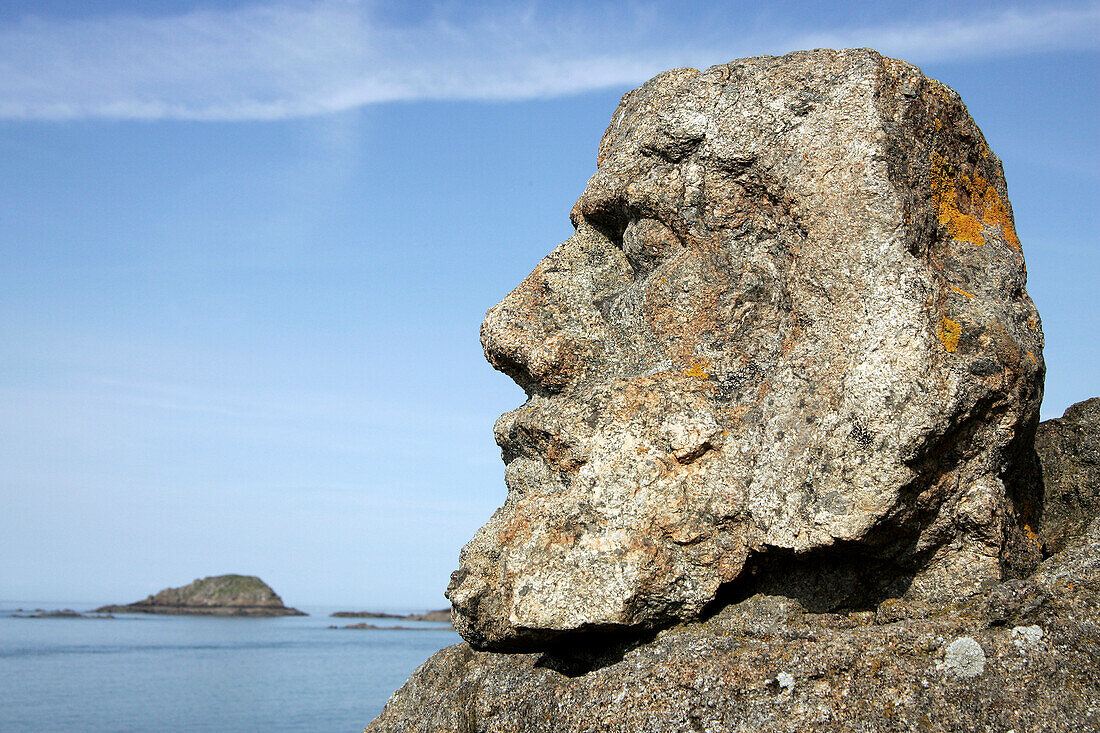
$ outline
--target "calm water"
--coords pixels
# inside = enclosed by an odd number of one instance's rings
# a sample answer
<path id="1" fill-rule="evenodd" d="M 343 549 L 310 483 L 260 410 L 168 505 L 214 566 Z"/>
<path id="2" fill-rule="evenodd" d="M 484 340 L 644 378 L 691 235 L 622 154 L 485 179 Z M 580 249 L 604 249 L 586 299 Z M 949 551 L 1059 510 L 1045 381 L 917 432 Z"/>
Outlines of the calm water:
<path id="1" fill-rule="evenodd" d="M 442 625 L 393 622 L 427 629 L 418 631 L 330 630 L 326 626 L 356 621 L 327 618 L 332 609 L 302 608 L 309 617 L 257 619 L 122 615 L 113 620 L 12 618 L 15 607 L 57 609 L 59 605 L 0 602 L 0 731 L 172 731 L 176 733 L 191 731 L 359 731 L 380 712 L 388 697 L 418 665 L 439 649 L 459 641 L 458 635 Z M 380 626 L 392 620 L 366 620 Z M 89 606 L 72 605 L 82 612 Z"/>

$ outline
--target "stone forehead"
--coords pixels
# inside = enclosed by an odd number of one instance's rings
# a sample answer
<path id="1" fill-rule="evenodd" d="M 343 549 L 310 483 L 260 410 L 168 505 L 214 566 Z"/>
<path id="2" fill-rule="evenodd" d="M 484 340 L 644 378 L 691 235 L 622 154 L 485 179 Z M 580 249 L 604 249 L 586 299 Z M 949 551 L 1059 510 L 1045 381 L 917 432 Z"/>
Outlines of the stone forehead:
<path id="1" fill-rule="evenodd" d="M 586 218 L 595 223 L 627 217 L 652 217 L 664 222 L 689 244 L 706 240 L 711 233 L 735 228 L 729 209 L 713 208 L 716 202 L 729 201 L 758 210 L 762 203 L 781 208 L 780 214 L 802 217 L 813 240 L 885 238 L 898 219 L 907 216 L 885 159 L 891 133 L 879 97 L 885 75 L 906 95 L 924 83 L 924 89 L 934 88 L 935 104 L 949 110 L 970 145 L 976 142 L 988 155 L 988 148 L 954 92 L 922 77 L 916 67 L 863 50 L 819 51 L 738 61 L 704 70 L 682 69 L 665 72 L 623 98 L 601 140 L 597 170 L 571 214 L 575 224 Z M 927 140 L 919 140 L 915 148 L 896 156 L 928 178 Z M 999 162 L 989 154 L 981 167 L 985 178 L 1002 190 Z M 828 268 L 846 258 L 833 256 L 816 264 Z M 851 231 L 853 219 L 865 225 L 863 233 Z M 922 119 L 914 128 L 932 123 Z"/>
<path id="2" fill-rule="evenodd" d="M 665 72 L 623 97 L 601 142 L 598 159 L 599 165 L 649 158 L 679 159 L 698 148 L 698 158 L 726 162 L 785 152 L 774 145 L 774 137 L 792 131 L 808 117 L 830 116 L 830 127 L 847 126 L 865 132 L 859 119 L 835 118 L 836 108 L 871 103 L 877 67 L 886 60 L 897 74 L 919 78 L 919 69 L 899 61 L 884 59 L 874 51 L 864 50 L 805 52 L 781 57 L 763 56 L 715 66 L 706 70 L 678 69 Z"/>

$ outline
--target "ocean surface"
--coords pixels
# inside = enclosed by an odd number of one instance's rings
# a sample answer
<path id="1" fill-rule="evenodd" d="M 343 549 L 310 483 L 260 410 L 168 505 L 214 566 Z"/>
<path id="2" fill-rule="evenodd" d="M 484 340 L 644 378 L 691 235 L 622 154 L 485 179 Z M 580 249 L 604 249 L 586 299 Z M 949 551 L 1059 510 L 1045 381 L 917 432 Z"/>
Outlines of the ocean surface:
<path id="1" fill-rule="evenodd" d="M 0 601 L 0 729 L 3 733 L 63 731 L 67 733 L 124 731 L 223 732 L 279 731 L 358 732 L 381 711 L 390 694 L 432 653 L 461 639 L 449 626 L 387 619 L 329 619 L 335 608 L 301 607 L 310 616 L 277 618 L 214 618 L 179 616 L 116 615 L 115 619 L 15 618 L 15 610 L 72 608 L 86 613 L 93 605 Z M 328 625 L 345 625 L 362 620 L 377 625 L 413 626 L 416 630 L 329 630 Z"/>

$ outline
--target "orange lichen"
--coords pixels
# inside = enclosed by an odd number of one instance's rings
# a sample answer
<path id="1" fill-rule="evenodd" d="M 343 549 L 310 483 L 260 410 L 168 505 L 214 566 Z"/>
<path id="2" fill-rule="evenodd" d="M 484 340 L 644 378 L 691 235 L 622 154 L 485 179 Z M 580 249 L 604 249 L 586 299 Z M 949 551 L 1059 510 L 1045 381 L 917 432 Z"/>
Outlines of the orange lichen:
<path id="1" fill-rule="evenodd" d="M 1034 355 L 1029 349 L 1026 353 L 1033 363 L 1037 363 Z"/>
<path id="2" fill-rule="evenodd" d="M 950 286 L 950 289 L 964 296 L 969 299 L 976 297 L 974 295 L 962 289 L 955 286 Z"/>
<path id="3" fill-rule="evenodd" d="M 942 317 L 936 333 L 937 336 L 948 352 L 955 352 L 957 349 L 961 332 L 961 328 L 960 324 L 948 318 Z"/>
<path id="4" fill-rule="evenodd" d="M 953 240 L 967 242 L 979 246 L 984 245 L 981 223 L 973 216 L 962 212 L 958 207 L 958 194 L 956 179 L 962 179 L 964 185 L 970 181 L 964 177 L 955 175 L 951 167 L 944 158 L 936 153 L 932 153 L 931 181 L 933 198 L 938 220 Z"/>
<path id="5" fill-rule="evenodd" d="M 1018 250 L 1022 247 L 1015 231 L 1012 217 L 1003 201 L 994 188 L 980 176 L 975 176 L 974 189 L 980 192 L 984 208 L 983 224 L 990 226 L 996 226 L 1001 228 L 1005 240 L 1009 245 Z"/>
<path id="6" fill-rule="evenodd" d="M 696 363 L 684 372 L 686 376 L 702 379 L 707 379 L 710 375 L 700 363 Z"/>
<path id="7" fill-rule="evenodd" d="M 1027 325 L 1030 330 L 1035 330 L 1037 327 L 1037 323 L 1034 317 L 1029 317 L 1027 320 Z"/>
<path id="8" fill-rule="evenodd" d="M 1020 249 L 1020 243 L 1008 208 L 993 186 L 980 175 L 975 173 L 973 178 L 957 170 L 936 152 L 931 154 L 931 187 L 938 221 L 946 230 L 953 240 L 984 246 L 983 227 L 997 227 L 1001 229 L 1005 241 L 1015 249 Z M 960 188 L 964 193 L 970 214 L 960 210 Z"/>
<path id="9" fill-rule="evenodd" d="M 1040 540 L 1037 534 L 1033 529 L 1029 523 L 1025 523 L 1023 527 L 1026 535 L 1029 540 L 1038 545 L 1040 544 Z"/>

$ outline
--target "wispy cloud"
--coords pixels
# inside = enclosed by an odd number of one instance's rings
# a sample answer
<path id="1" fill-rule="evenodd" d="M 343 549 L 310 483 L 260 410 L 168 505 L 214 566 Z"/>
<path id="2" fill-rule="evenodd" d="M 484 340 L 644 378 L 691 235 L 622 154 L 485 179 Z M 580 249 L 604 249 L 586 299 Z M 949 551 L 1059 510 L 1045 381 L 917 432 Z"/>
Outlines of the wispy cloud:
<path id="1" fill-rule="evenodd" d="M 437 99 L 501 100 L 559 96 L 607 87 L 634 84 L 671 65 L 708 65 L 745 55 L 779 53 L 799 48 L 869 46 L 920 63 L 948 59 L 1049 50 L 1100 47 L 1100 5 L 1094 3 L 1070 9 L 1001 12 L 879 27 L 776 31 L 738 27 L 731 18 L 727 29 L 709 27 L 704 36 L 641 4 L 610 17 L 610 11 L 549 12 L 534 6 L 475 13 L 443 9 L 414 24 L 398 25 L 383 21 L 370 5 L 354 0 L 300 0 L 163 16 L 116 15 L 70 20 L 29 17 L 0 24 L 0 119 L 130 118 L 135 119 L 259 120 L 325 114 L 382 102 Z"/>
<path id="2" fill-rule="evenodd" d="M 1074 9 L 1060 9 L 1029 12 L 1006 10 L 994 14 L 967 16 L 921 24 L 905 24 L 889 27 L 870 27 L 844 31 L 825 30 L 801 37 L 802 47 L 836 47 L 871 46 L 891 55 L 922 63 L 934 61 L 980 57 L 990 57 L 1043 51 L 1100 48 L 1100 5 L 1095 4 Z"/>

